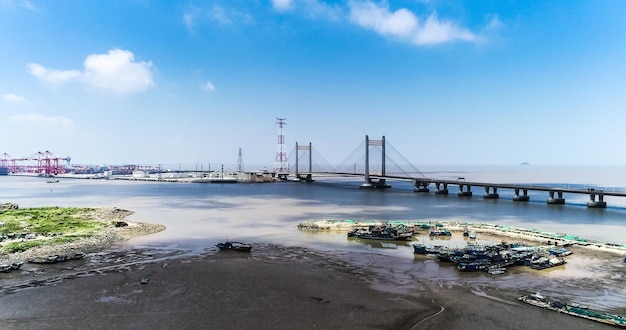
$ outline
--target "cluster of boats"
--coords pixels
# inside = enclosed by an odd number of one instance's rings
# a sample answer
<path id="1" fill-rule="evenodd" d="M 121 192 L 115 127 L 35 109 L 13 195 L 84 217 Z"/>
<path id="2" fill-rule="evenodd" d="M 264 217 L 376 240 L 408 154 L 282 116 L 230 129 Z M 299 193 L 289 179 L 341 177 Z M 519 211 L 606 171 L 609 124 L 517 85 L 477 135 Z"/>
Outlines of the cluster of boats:
<path id="1" fill-rule="evenodd" d="M 618 315 L 591 309 L 587 306 L 571 302 L 564 302 L 556 300 L 551 300 L 539 293 L 533 293 L 535 294 L 526 295 L 519 297 L 519 300 L 523 302 L 531 305 L 549 310 L 599 322 L 621 328 L 626 328 L 626 317 Z"/>
<path id="2" fill-rule="evenodd" d="M 384 240 L 390 240 L 407 241 L 411 240 L 416 231 L 414 227 L 401 224 L 396 225 L 390 224 L 383 224 L 381 225 L 373 225 L 366 228 L 364 227 L 355 228 L 349 231 L 347 235 L 349 237 L 353 237 L 365 239 Z"/>
<path id="3" fill-rule="evenodd" d="M 507 267 L 521 265 L 529 266 L 534 269 L 543 269 L 558 266 L 566 263 L 564 256 L 571 254 L 571 251 L 561 247 L 551 247 L 547 250 L 539 247 L 520 244 L 511 244 L 504 242 L 494 245 L 480 245 L 470 240 L 465 248 L 451 248 L 443 246 L 433 246 L 420 243 L 413 243 L 414 254 L 429 255 L 436 257 L 439 261 L 457 263 L 457 268 L 461 271 L 486 271 L 492 274 L 503 274 Z"/>

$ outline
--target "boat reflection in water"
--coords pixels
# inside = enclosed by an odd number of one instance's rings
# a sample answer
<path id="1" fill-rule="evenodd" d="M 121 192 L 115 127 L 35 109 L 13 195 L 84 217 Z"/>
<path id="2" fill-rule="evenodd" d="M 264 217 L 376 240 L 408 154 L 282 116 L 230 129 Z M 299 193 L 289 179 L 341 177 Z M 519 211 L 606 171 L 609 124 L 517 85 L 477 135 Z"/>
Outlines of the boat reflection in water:
<path id="1" fill-rule="evenodd" d="M 358 242 L 359 244 L 366 245 L 374 249 L 396 249 L 400 247 L 410 247 L 410 241 L 394 240 L 382 240 L 362 239 L 358 237 L 348 237 L 348 240 L 352 242 Z"/>

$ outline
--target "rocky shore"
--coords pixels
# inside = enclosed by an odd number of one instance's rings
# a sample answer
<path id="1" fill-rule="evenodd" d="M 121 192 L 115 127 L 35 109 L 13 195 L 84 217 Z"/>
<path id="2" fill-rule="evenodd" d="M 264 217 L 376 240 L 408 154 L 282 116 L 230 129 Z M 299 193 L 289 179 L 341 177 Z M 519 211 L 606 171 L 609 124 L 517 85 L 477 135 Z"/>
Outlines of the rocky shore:
<path id="1" fill-rule="evenodd" d="M 132 211 L 120 209 L 115 207 L 98 208 L 84 214 L 87 218 L 109 224 L 100 232 L 92 236 L 68 243 L 57 243 L 34 247 L 22 252 L 3 254 L 0 255 L 0 264 L 23 263 L 30 259 L 44 258 L 53 255 L 65 255 L 70 257 L 78 253 L 91 253 L 101 251 L 133 238 L 159 232 L 166 228 L 162 225 L 128 221 L 126 218 L 134 213 Z M 115 226 L 116 222 L 120 225 Z"/>

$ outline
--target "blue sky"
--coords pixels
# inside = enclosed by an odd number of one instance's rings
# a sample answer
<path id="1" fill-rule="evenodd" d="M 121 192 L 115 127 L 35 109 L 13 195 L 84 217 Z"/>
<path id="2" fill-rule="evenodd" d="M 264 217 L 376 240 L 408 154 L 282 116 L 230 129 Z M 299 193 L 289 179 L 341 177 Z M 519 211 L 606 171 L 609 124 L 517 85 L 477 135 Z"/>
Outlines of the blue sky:
<path id="1" fill-rule="evenodd" d="M 536 164 L 626 164 L 626 153 L 621 146 L 626 134 L 626 1 L 401 1 L 249 0 L 177 1 L 44 1 L 0 0 L 0 129 L 3 133 L 0 151 L 16 159 L 47 150 L 80 164 L 173 163 L 236 164 L 241 147 L 246 168 L 274 166 L 278 132 L 276 117 L 287 118 L 284 132 L 288 154 L 296 143 L 309 144 L 331 164 L 340 164 L 368 135 L 375 140 L 384 135 L 389 143 L 418 168 L 422 164 L 517 164 L 525 161 Z"/>

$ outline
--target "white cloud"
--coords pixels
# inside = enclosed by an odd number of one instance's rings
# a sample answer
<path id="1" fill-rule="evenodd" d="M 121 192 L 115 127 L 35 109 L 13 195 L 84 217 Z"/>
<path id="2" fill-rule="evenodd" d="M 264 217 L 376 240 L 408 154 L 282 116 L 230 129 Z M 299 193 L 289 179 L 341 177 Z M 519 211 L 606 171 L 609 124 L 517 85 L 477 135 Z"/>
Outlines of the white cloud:
<path id="1" fill-rule="evenodd" d="M 21 8 L 32 11 L 39 11 L 40 9 L 31 2 L 27 0 L 0 0 L 0 7 L 11 8 L 16 7 Z"/>
<path id="2" fill-rule="evenodd" d="M 9 120 L 12 124 L 27 128 L 30 130 L 45 131 L 68 134 L 73 132 L 75 126 L 73 121 L 67 118 L 56 116 L 46 116 L 36 113 L 32 113 L 30 114 L 9 116 Z"/>
<path id="3" fill-rule="evenodd" d="M 133 53 L 129 51 L 120 49 L 113 49 L 105 54 L 93 54 L 88 56 L 83 63 L 84 71 L 72 70 L 64 70 L 48 69 L 38 64 L 32 63 L 27 65 L 28 71 L 34 76 L 46 82 L 59 85 L 68 82 L 75 81 L 84 84 L 88 86 L 122 95 L 142 92 L 155 85 L 152 76 L 152 68 L 153 66 L 151 62 L 135 62 Z"/>
<path id="4" fill-rule="evenodd" d="M 121 94 L 126 94 L 142 92 L 155 85 L 152 79 L 152 62 L 134 62 L 134 54 L 129 51 L 118 49 L 114 49 L 105 54 L 95 54 L 88 56 L 84 63 L 85 70 L 83 74 L 87 83 L 93 86 Z"/>
<path id="5" fill-rule="evenodd" d="M 44 81 L 54 84 L 62 84 L 69 81 L 79 78 L 81 76 L 81 72 L 76 70 L 64 70 L 48 69 L 38 64 L 33 63 L 29 63 L 27 66 L 28 71 L 34 76 Z"/>
<path id="6" fill-rule="evenodd" d="M 216 89 L 213 83 L 209 81 L 207 81 L 207 82 L 203 84 L 202 89 L 208 92 L 215 92 L 216 90 Z"/>
<path id="7" fill-rule="evenodd" d="M 308 17 L 313 18 L 323 18 L 331 20 L 340 20 L 343 16 L 343 9 L 338 5 L 333 5 L 315 0 L 303 0 L 303 11 Z"/>
<path id="8" fill-rule="evenodd" d="M 37 7 L 29 1 L 27 0 L 23 0 L 21 1 L 20 2 L 20 6 L 28 10 L 37 11 L 40 9 Z"/>
<path id="9" fill-rule="evenodd" d="M 416 31 L 413 40 L 417 44 L 431 44 L 442 43 L 455 40 L 472 41 L 477 39 L 473 33 L 465 29 L 463 29 L 448 21 L 439 21 L 435 14 L 431 14 L 421 28 Z"/>
<path id="10" fill-rule="evenodd" d="M 390 11 L 388 3 L 384 2 L 379 4 L 369 1 L 361 2 L 349 1 L 350 20 L 362 27 L 371 29 L 382 35 L 394 37 L 409 42 L 419 45 L 433 44 L 453 41 L 457 40 L 470 41 L 474 41 L 478 38 L 468 30 L 458 26 L 452 22 L 439 20 L 436 14 L 432 14 L 427 18 L 425 22 L 421 23 L 419 18 L 412 12 L 404 8 L 399 9 L 395 11 Z"/>
<path id="11" fill-rule="evenodd" d="M 235 24 L 250 24 L 254 23 L 254 18 L 249 14 L 230 7 L 213 6 L 209 8 L 205 8 L 197 6 L 189 7 L 184 14 L 182 19 L 185 26 L 190 33 L 195 33 L 195 28 L 208 22 L 213 23 L 223 26 L 227 26 Z"/>
<path id="12" fill-rule="evenodd" d="M 183 21 L 188 30 L 193 30 L 195 18 L 195 15 L 192 13 L 187 13 L 183 14 Z"/>
<path id="13" fill-rule="evenodd" d="M 488 15 L 487 18 L 489 19 L 489 23 L 485 26 L 484 31 L 488 32 L 486 33 L 491 33 L 496 32 L 503 28 L 504 27 L 504 23 L 500 20 L 498 15 Z"/>
<path id="14" fill-rule="evenodd" d="M 5 101 L 12 103 L 18 103 L 25 102 L 27 101 L 25 97 L 17 95 L 12 93 L 7 93 L 9 94 L 5 94 L 2 96 Z"/>
<path id="15" fill-rule="evenodd" d="M 230 13 L 222 7 L 216 6 L 209 12 L 209 15 L 214 22 L 215 20 L 218 24 L 223 25 L 228 25 L 233 23 L 231 22 L 233 22 L 231 17 L 232 13 Z"/>
<path id="16" fill-rule="evenodd" d="M 272 0 L 272 5 L 275 10 L 280 11 L 286 11 L 291 9 L 293 4 L 293 1 L 291 0 Z"/>

